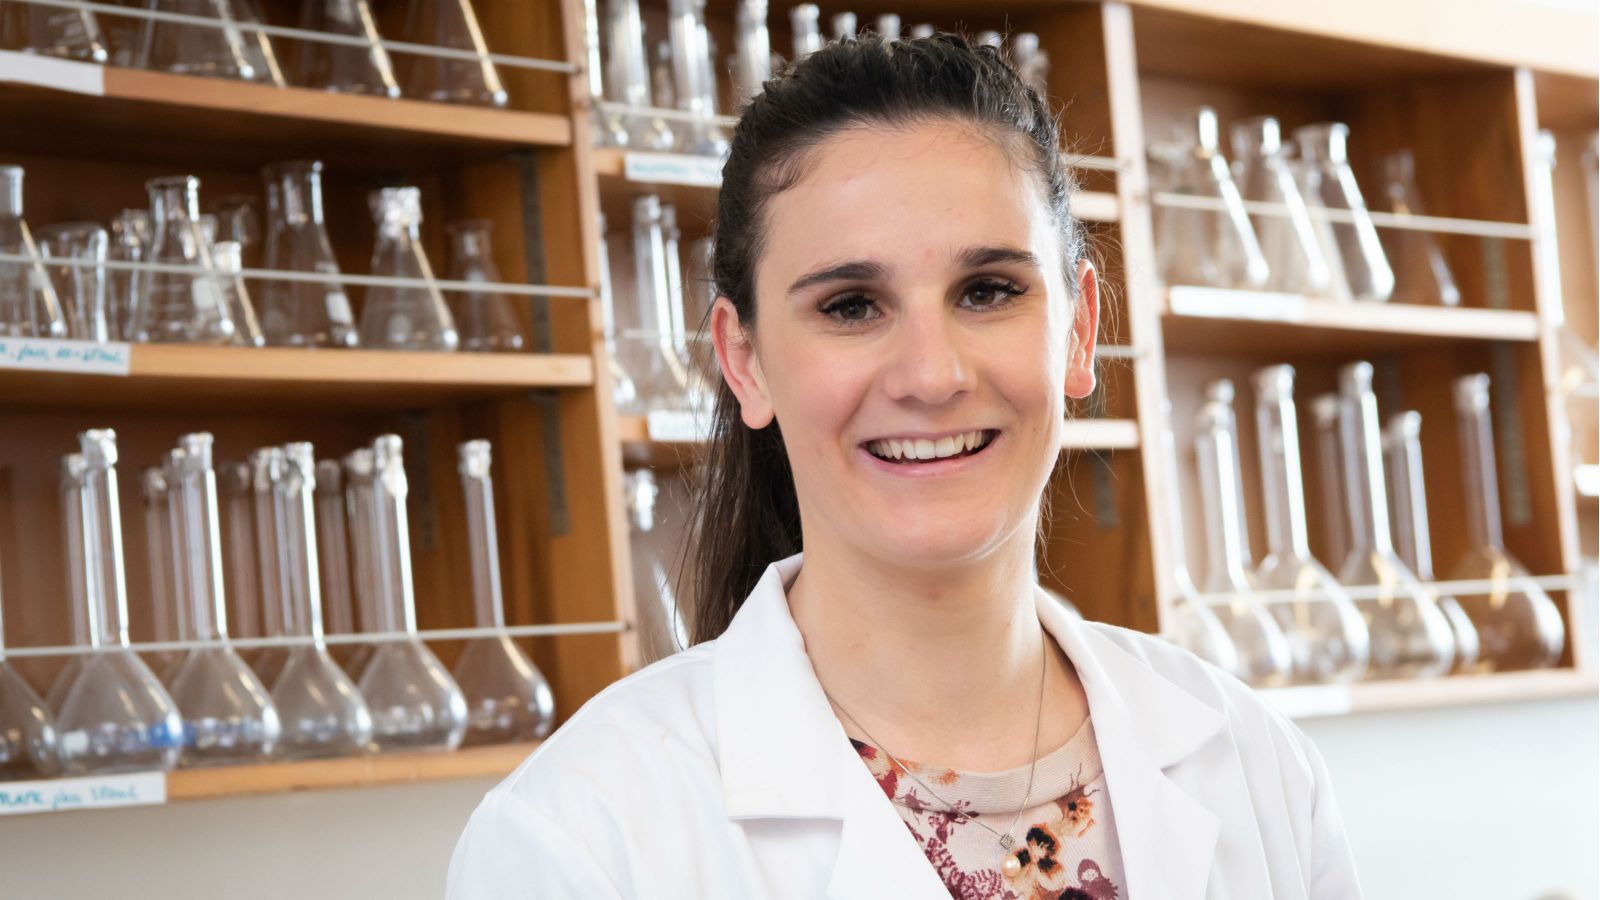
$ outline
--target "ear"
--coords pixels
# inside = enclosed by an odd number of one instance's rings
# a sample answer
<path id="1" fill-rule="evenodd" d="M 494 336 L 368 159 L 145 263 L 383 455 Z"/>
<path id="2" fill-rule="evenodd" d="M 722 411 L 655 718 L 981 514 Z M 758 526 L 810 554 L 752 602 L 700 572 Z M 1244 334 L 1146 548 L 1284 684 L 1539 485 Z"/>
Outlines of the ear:
<path id="1" fill-rule="evenodd" d="M 746 426 L 754 430 L 763 429 L 774 420 L 774 414 L 761 365 L 753 341 L 740 322 L 732 301 L 725 297 L 717 297 L 711 313 L 711 329 L 713 342 L 722 375 L 739 401 L 741 417 Z"/>
<path id="2" fill-rule="evenodd" d="M 1094 366 L 1099 314 L 1097 272 L 1088 260 L 1078 260 L 1076 272 L 1078 295 L 1069 337 L 1065 392 L 1067 396 L 1080 399 L 1089 395 L 1095 388 Z"/>

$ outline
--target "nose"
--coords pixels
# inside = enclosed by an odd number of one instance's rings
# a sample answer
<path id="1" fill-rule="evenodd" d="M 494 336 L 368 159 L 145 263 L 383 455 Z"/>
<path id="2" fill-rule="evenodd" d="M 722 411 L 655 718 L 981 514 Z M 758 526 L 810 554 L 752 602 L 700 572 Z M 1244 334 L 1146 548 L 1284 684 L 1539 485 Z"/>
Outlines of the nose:
<path id="1" fill-rule="evenodd" d="M 963 341 L 962 330 L 942 297 L 909 298 L 902 308 L 901 319 L 894 332 L 892 348 L 886 348 L 883 384 L 890 399 L 915 401 L 929 405 L 943 404 L 974 389 L 975 370 Z"/>

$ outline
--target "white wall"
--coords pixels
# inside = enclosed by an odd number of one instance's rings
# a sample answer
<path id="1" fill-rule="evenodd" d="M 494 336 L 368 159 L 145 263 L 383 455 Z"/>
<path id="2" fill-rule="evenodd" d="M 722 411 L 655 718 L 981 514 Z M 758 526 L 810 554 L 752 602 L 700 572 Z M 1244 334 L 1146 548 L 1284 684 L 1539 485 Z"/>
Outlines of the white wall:
<path id="1" fill-rule="evenodd" d="M 1600 709 L 1593 698 L 1477 708 L 1368 715 L 1306 722 L 1332 769 L 1369 900 L 1533 900 L 1545 892 L 1564 891 L 1577 900 L 1600 900 Z M 168 807 L 0 818 L 0 898 L 35 900 L 97 896 L 175 900 L 263 900 L 329 898 L 439 898 L 453 840 L 492 779 L 387 788 L 189 802 Z"/>

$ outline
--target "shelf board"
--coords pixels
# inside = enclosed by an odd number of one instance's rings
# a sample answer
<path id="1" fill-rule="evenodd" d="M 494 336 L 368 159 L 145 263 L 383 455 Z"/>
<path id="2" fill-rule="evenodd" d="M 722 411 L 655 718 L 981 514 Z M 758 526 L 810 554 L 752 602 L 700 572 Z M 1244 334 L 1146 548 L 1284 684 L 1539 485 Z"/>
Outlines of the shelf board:
<path id="1" fill-rule="evenodd" d="M 356 788 L 478 777 L 506 776 L 539 746 L 537 742 L 472 748 L 452 752 L 398 753 L 300 762 L 223 767 L 174 771 L 167 776 L 167 800 L 172 801 L 325 789 Z"/>
<path id="2" fill-rule="evenodd" d="M 1101 450 L 1138 449 L 1140 442 L 1137 421 L 1129 419 L 1068 419 L 1063 432 L 1062 450 Z"/>
<path id="3" fill-rule="evenodd" d="M 1260 694 L 1285 715 L 1299 719 L 1326 717 L 1358 713 L 1450 707 L 1541 700 L 1593 695 L 1600 689 L 1600 679 L 1591 671 L 1567 668 L 1550 670 L 1459 676 L 1432 679 L 1367 682 L 1350 685 L 1320 685 L 1262 690 Z"/>
<path id="4" fill-rule="evenodd" d="M 1462 341 L 1537 341 L 1540 325 L 1534 312 L 1463 307 L 1453 308 L 1393 303 L 1364 303 L 1342 302 L 1281 293 L 1175 285 L 1168 289 L 1168 304 L 1162 318 L 1166 349 L 1176 352 L 1253 354 L 1266 350 L 1279 354 L 1338 355 L 1395 350 Z"/>

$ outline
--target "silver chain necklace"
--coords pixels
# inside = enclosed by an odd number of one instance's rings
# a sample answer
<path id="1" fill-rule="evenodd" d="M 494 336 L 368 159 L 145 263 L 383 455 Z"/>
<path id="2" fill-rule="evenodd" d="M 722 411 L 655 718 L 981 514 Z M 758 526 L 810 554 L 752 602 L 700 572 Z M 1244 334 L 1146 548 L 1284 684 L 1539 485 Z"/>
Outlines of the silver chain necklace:
<path id="1" fill-rule="evenodd" d="M 1017 842 L 1012 834 L 1021 815 L 1029 806 L 1039 751 L 1038 743 L 1041 727 L 1045 678 L 1048 656 L 1048 644 L 1042 641 L 1041 665 L 1034 739 L 1026 791 L 1023 801 L 1005 832 L 997 831 L 973 815 L 961 810 L 934 791 L 921 779 L 914 774 L 884 745 L 871 736 L 855 718 L 824 689 L 824 694 L 871 743 L 884 752 L 895 766 L 946 807 L 948 813 L 978 825 L 996 836 L 997 842 L 1006 856 L 1001 866 L 1006 874 L 1014 876 L 1020 872 L 1021 862 L 1013 852 Z"/>

